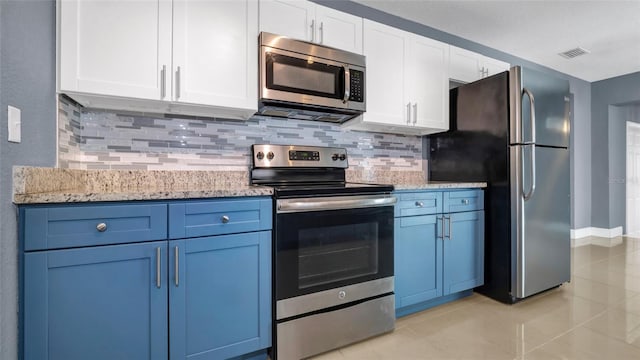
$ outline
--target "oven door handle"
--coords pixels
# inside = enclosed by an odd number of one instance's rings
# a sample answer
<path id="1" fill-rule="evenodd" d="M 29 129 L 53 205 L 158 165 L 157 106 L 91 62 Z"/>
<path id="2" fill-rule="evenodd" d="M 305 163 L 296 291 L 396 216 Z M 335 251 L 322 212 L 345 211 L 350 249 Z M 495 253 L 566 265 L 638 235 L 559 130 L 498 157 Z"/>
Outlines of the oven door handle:
<path id="1" fill-rule="evenodd" d="M 321 197 L 306 198 L 284 199 L 278 199 L 276 203 L 276 213 L 282 213 L 308 212 L 313 211 L 335 210 L 361 208 L 391 206 L 397 202 L 397 197 L 390 195 L 358 195 L 356 196 L 343 196 Z"/>

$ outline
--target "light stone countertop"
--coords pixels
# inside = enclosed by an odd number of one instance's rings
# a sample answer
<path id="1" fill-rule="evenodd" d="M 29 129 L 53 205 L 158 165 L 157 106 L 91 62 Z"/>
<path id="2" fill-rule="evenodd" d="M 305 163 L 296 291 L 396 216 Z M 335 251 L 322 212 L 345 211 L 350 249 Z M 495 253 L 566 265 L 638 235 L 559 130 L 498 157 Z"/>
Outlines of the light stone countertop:
<path id="1" fill-rule="evenodd" d="M 401 191 L 406 190 L 417 190 L 440 189 L 449 189 L 472 188 L 487 188 L 487 182 L 457 182 L 435 181 L 426 181 L 422 183 L 406 184 L 400 184 L 394 185 L 395 190 Z"/>
<path id="2" fill-rule="evenodd" d="M 153 200 L 188 199 L 226 197 L 261 196 L 272 196 L 273 188 L 265 186 L 254 186 L 249 184 L 249 171 L 200 171 L 178 170 L 88 170 L 29 167 L 13 167 L 13 203 L 20 204 L 70 203 L 87 202 Z M 479 188 L 486 187 L 486 183 L 432 182 L 425 181 L 422 171 L 377 171 L 363 172 L 347 170 L 347 181 L 352 182 L 391 184 L 398 190 L 444 189 L 459 188 Z"/>

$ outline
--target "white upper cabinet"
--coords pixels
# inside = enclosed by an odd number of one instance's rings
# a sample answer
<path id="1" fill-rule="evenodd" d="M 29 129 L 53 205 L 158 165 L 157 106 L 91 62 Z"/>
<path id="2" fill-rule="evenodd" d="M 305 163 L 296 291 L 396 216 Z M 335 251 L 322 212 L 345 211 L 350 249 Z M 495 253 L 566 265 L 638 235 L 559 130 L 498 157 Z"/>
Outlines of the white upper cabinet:
<path id="1" fill-rule="evenodd" d="M 409 75 L 405 82 L 406 92 L 409 96 L 408 100 L 411 104 L 412 113 L 410 118 L 413 126 L 421 128 L 420 133 L 425 134 L 448 130 L 449 126 L 449 78 L 448 74 L 449 48 L 447 44 L 417 35 L 412 35 L 410 50 L 405 69 Z"/>
<path id="2" fill-rule="evenodd" d="M 262 31 L 306 41 L 312 41 L 315 36 L 314 28 L 315 26 L 315 4 L 308 1 L 296 0 L 260 0 L 259 30 Z"/>
<path id="3" fill-rule="evenodd" d="M 163 68 L 170 72 L 171 60 L 171 0 L 159 0 L 155 1 L 60 1 L 60 27 L 59 58 L 60 63 L 59 86 L 61 91 L 160 100 L 163 94 Z"/>
<path id="4" fill-rule="evenodd" d="M 362 54 L 363 48 L 363 19 L 359 17 L 339 11 L 320 5 L 316 5 L 316 15 L 317 29 L 316 42 L 331 47 L 337 48 L 355 53 Z"/>
<path id="5" fill-rule="evenodd" d="M 173 100 L 179 102 L 215 106 L 223 105 L 231 107 L 257 110 L 258 28 L 258 10 L 256 1 L 238 0 L 216 1 L 188 0 L 174 0 L 173 31 Z"/>
<path id="6" fill-rule="evenodd" d="M 260 31 L 263 31 L 337 48 L 348 51 L 362 54 L 362 18 L 303 0 L 260 0 Z"/>
<path id="7" fill-rule="evenodd" d="M 258 54 L 258 0 L 227 0 L 211 1 L 189 0 L 102 1 L 90 0 L 59 0 L 59 91 L 68 94 L 84 106 L 141 111 L 172 112 L 206 116 L 245 119 L 257 111 Z"/>
<path id="8" fill-rule="evenodd" d="M 448 67 L 449 45 L 411 33 L 364 19 L 364 54 L 367 58 L 366 89 L 366 112 L 361 116 L 348 122 L 344 126 L 351 129 L 415 135 L 422 135 L 449 130 L 448 93 Z"/>
<path id="9" fill-rule="evenodd" d="M 365 20 L 364 25 L 364 54 L 367 60 L 365 84 L 366 104 L 366 111 L 362 119 L 364 123 L 388 125 L 407 125 L 406 113 L 404 111 L 405 91 L 404 82 L 406 69 L 405 60 L 409 40 L 404 31 L 371 21 Z"/>
<path id="10" fill-rule="evenodd" d="M 493 75 L 500 72 L 509 70 L 510 64 L 496 59 L 490 58 L 474 52 L 453 46 L 450 46 L 450 78 L 455 81 L 465 83 L 473 82 L 482 78 Z"/>

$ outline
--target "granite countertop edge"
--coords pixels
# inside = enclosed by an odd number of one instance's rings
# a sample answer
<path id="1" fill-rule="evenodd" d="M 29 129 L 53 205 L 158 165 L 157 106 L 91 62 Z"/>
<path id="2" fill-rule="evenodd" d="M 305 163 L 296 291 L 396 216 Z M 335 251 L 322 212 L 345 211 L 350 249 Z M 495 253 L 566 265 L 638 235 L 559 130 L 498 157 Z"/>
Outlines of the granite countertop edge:
<path id="1" fill-rule="evenodd" d="M 155 171 L 131 170 L 127 171 L 117 170 L 79 170 L 54 168 L 18 167 L 13 170 L 13 202 L 18 205 L 36 204 L 104 202 L 154 200 L 181 200 L 211 198 L 234 197 L 273 196 L 274 191 L 273 187 L 249 185 L 250 171 L 195 171 L 171 170 Z M 393 172 L 385 171 L 365 173 L 361 171 L 353 171 L 347 174 L 347 181 L 354 183 L 360 182 L 365 183 L 391 184 L 399 191 L 474 188 L 487 187 L 486 183 L 472 182 L 424 181 L 422 172 Z"/>
<path id="2" fill-rule="evenodd" d="M 443 182 L 437 181 L 435 182 L 428 182 L 416 184 L 394 184 L 394 189 L 398 191 L 407 190 L 413 190 L 436 189 L 451 189 L 474 188 L 487 188 L 487 182 Z"/>
<path id="3" fill-rule="evenodd" d="M 18 205 L 35 204 L 102 202 L 129 201 L 156 200 L 179 200 L 230 197 L 273 196 L 273 188 L 266 186 L 254 186 L 248 185 L 243 187 L 220 189 L 192 190 L 175 190 L 140 192 L 80 192 L 68 191 L 22 194 L 14 194 L 14 203 Z M 393 184 L 396 191 L 412 190 L 478 188 L 485 188 L 487 183 L 443 182 L 428 182 L 421 184 Z"/>
<path id="4" fill-rule="evenodd" d="M 94 193 L 68 191 L 24 194 L 14 194 L 13 202 L 18 205 L 34 204 L 63 203 L 107 202 L 124 201 L 159 200 L 180 200 L 229 197 L 270 196 L 273 194 L 273 189 L 265 186 L 248 186 L 239 188 L 223 189 L 191 190 L 174 190 L 160 191 L 138 192 L 92 192 Z"/>

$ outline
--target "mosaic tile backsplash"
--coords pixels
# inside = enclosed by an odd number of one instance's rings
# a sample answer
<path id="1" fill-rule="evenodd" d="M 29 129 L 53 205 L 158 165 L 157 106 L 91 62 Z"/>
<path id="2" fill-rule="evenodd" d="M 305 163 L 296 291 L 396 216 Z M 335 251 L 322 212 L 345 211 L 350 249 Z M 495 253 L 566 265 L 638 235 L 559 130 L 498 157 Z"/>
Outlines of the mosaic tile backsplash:
<path id="1" fill-rule="evenodd" d="M 58 155 L 59 168 L 84 169 L 199 170 L 247 170 L 251 164 L 250 145 L 258 143 L 328 146 L 348 148 L 350 170 L 360 171 L 383 170 L 396 171 L 424 171 L 425 162 L 422 158 L 422 141 L 421 137 L 351 131 L 330 123 L 326 123 L 256 116 L 246 121 L 219 120 L 171 115 L 151 115 L 136 113 L 86 110 L 64 96 L 60 96 L 58 123 L 59 134 Z"/>

